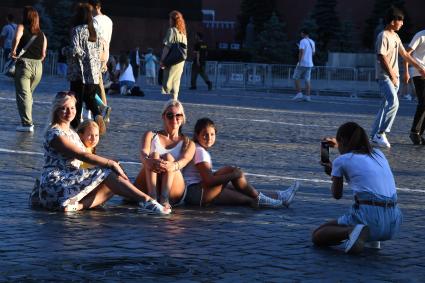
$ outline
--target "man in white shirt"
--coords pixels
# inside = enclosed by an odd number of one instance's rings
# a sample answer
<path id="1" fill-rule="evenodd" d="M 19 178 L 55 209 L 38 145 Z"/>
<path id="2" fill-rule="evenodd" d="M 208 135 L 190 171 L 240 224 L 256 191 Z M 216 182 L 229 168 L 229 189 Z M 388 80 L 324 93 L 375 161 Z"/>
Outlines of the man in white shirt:
<path id="1" fill-rule="evenodd" d="M 7 24 L 3 27 L 0 36 L 1 41 L 2 39 L 3 55 L 5 60 L 7 60 L 10 52 L 11 52 L 13 38 L 14 38 L 17 26 L 14 22 L 14 16 L 11 14 L 9 14 L 6 19 L 7 20 Z"/>
<path id="2" fill-rule="evenodd" d="M 302 39 L 299 44 L 299 57 L 298 63 L 294 72 L 293 78 L 295 81 L 295 85 L 297 93 L 293 98 L 293 100 L 300 100 L 311 101 L 311 95 L 310 97 L 311 87 L 311 82 L 310 84 L 312 66 L 314 66 L 313 61 L 313 56 L 316 50 L 315 47 L 315 42 L 309 38 L 309 34 L 307 30 L 303 29 L 301 32 Z M 303 95 L 300 82 L 301 78 L 305 80 L 305 96 Z"/>
<path id="3" fill-rule="evenodd" d="M 101 12 L 101 0 L 88 0 L 89 4 L 93 7 L 93 23 L 96 31 L 102 43 L 101 61 L 102 65 L 102 74 L 107 71 L 107 64 L 109 57 L 109 48 L 112 35 L 113 25 L 112 20 Z M 103 84 L 103 78 L 101 73 L 100 78 L 99 86 L 100 90 L 100 96 L 103 103 L 104 104 L 100 106 L 104 109 L 104 118 L 105 122 L 109 122 L 109 117 L 111 108 L 107 106 L 107 101 L 105 92 Z"/>
<path id="4" fill-rule="evenodd" d="M 418 70 L 412 67 L 410 71 L 412 73 L 413 81 L 415 88 L 418 102 L 413 122 L 411 127 L 410 138 L 414 144 L 420 144 L 425 145 L 425 138 L 422 136 L 424 132 L 425 128 L 425 78 L 421 76 Z M 425 67 L 425 29 L 415 34 L 415 35 L 408 46 L 406 52 L 412 56 L 423 67 Z M 409 63 L 405 61 L 404 83 L 408 83 L 410 77 L 409 68 Z"/>

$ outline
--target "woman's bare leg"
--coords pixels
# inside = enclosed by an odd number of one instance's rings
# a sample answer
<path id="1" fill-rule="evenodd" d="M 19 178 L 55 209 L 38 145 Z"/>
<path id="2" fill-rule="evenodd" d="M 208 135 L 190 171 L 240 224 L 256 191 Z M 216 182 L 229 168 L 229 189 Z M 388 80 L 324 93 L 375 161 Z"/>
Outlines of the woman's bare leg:
<path id="1" fill-rule="evenodd" d="M 161 184 L 161 204 L 169 204 L 170 199 L 175 203 L 180 201 L 183 196 L 185 189 L 185 183 L 182 174 L 180 170 L 177 171 L 162 173 Z M 171 162 L 174 161 L 173 155 L 167 154 L 163 158 L 163 159 Z"/>
<path id="2" fill-rule="evenodd" d="M 244 174 L 242 174 L 242 176 L 231 181 L 235 189 L 248 196 L 252 198 L 258 198 L 259 193 L 258 192 L 246 179 L 246 178 Z M 218 175 L 228 174 L 232 172 L 236 169 L 235 168 L 230 166 L 225 166 L 216 171 L 215 174 Z"/>
<path id="3" fill-rule="evenodd" d="M 223 187 L 223 185 L 219 185 L 208 189 L 203 189 L 202 204 L 207 205 L 212 203 L 219 205 L 245 205 L 253 207 L 257 207 L 257 203 L 256 199 L 250 197 L 240 192 L 233 189 L 229 186 Z"/>

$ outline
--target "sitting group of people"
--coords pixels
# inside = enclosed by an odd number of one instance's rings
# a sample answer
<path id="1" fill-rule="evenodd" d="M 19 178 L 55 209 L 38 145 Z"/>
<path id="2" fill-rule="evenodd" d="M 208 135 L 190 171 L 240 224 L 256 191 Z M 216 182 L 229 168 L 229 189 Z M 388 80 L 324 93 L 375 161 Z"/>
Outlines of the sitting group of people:
<path id="1" fill-rule="evenodd" d="M 196 122 L 192 140 L 182 132 L 182 126 L 187 122 L 183 106 L 178 100 L 170 100 L 165 104 L 161 113 L 163 128 L 158 131 L 147 131 L 141 140 L 140 156 L 142 167 L 134 183 L 131 182 L 118 162 L 113 159 L 97 155 L 95 149 L 99 139 L 99 128 L 96 122 L 88 121 L 81 124 L 74 130 L 71 124 L 76 114 L 76 98 L 74 92 L 67 91 L 57 93 L 52 105 L 50 124 L 45 134 L 44 147 L 44 165 L 41 177 L 32 191 L 31 198 L 43 207 L 51 210 L 72 211 L 94 208 L 104 203 L 115 195 L 121 196 L 126 200 L 138 203 L 141 210 L 162 215 L 169 215 L 176 205 L 194 205 L 202 207 L 212 204 L 219 205 L 243 205 L 255 208 L 273 208 L 288 207 L 292 202 L 299 187 L 298 180 L 286 190 L 276 191 L 260 191 L 248 182 L 243 171 L 236 166 L 225 166 L 213 171 L 212 159 L 208 150 L 214 145 L 218 128 L 210 118 L 201 118 Z M 313 234 L 313 242 L 320 246 L 335 245 L 345 241 L 346 252 L 357 253 L 363 249 L 365 242 L 386 240 L 392 238 L 399 228 L 402 218 L 397 202 L 395 182 L 388 163 L 383 153 L 377 149 L 372 149 L 365 131 L 357 123 L 349 122 L 339 128 L 336 138 L 327 138 L 330 147 L 338 147 L 341 154 L 334 162 L 322 164 L 332 176 L 332 194 L 337 199 L 342 198 L 343 184 L 343 176 L 348 181 L 354 193 L 355 203 L 351 211 L 337 220 L 321 225 Z"/>

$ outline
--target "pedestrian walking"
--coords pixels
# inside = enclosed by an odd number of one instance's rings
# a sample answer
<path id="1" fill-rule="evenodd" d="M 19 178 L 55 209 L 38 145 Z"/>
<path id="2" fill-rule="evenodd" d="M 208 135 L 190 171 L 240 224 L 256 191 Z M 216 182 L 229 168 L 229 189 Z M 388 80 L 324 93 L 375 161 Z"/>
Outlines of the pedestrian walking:
<path id="1" fill-rule="evenodd" d="M 128 56 L 127 53 L 122 53 L 119 58 L 119 61 L 115 69 L 115 77 L 117 77 L 119 82 L 120 88 L 120 94 L 123 95 L 130 95 L 131 91 L 134 86 L 136 81 L 134 77 L 133 69 Z"/>
<path id="2" fill-rule="evenodd" d="M 186 185 L 186 191 L 184 199 L 184 203 L 188 205 L 207 206 L 211 204 L 224 205 L 244 205 L 256 208 L 262 207 L 275 208 L 288 207 L 292 202 L 299 187 L 299 183 L 295 182 L 293 186 L 283 191 L 269 192 L 261 192 L 248 182 L 243 171 L 239 168 L 235 166 L 225 166 L 213 171 L 213 166 L 211 156 L 208 150 L 215 144 L 217 130 L 213 121 L 208 118 L 202 118 L 197 121 L 195 125 L 193 139 L 196 146 L 195 154 L 192 160 L 183 170 L 183 174 Z"/>
<path id="3" fill-rule="evenodd" d="M 206 64 L 208 53 L 208 48 L 207 44 L 203 40 L 203 34 L 197 31 L 196 38 L 196 43 L 194 47 L 194 57 L 192 62 L 191 75 L 191 85 L 190 89 L 194 91 L 197 87 L 197 78 L 199 74 L 208 86 L 208 90 L 212 90 L 212 83 L 209 79 L 206 73 Z"/>
<path id="4" fill-rule="evenodd" d="M 100 0 L 89 0 L 88 4 L 90 4 L 92 8 L 93 20 L 93 24 L 97 34 L 99 36 L 101 44 L 100 53 L 101 67 L 101 71 L 99 79 L 99 93 L 102 103 L 99 102 L 98 104 L 102 111 L 105 122 L 108 123 L 110 122 L 111 107 L 108 106 L 106 94 L 105 89 L 103 82 L 103 75 L 108 71 L 107 64 L 109 59 L 110 53 L 110 44 L 112 36 L 113 28 L 113 23 L 111 19 L 106 15 L 102 13 L 102 4 Z"/>
<path id="5" fill-rule="evenodd" d="M 59 49 L 58 50 L 57 70 L 57 74 L 61 77 L 66 77 L 67 73 L 67 52 L 68 44 L 67 44 L 64 42 L 63 41 Z"/>
<path id="6" fill-rule="evenodd" d="M 12 47 L 12 42 L 15 36 L 16 31 L 17 29 L 17 25 L 14 21 L 14 15 L 12 14 L 8 14 L 6 18 L 7 24 L 3 26 L 0 36 L 0 42 L 2 43 L 3 53 L 3 59 L 5 63 L 10 54 Z"/>
<path id="7" fill-rule="evenodd" d="M 418 101 L 409 137 L 414 144 L 420 144 L 425 145 L 425 139 L 423 135 L 425 128 L 425 79 L 417 69 L 412 68 L 411 73 L 412 71 L 413 82 L 415 87 L 415 91 Z M 425 65 L 425 30 L 422 30 L 414 35 L 414 36 L 407 48 L 406 52 L 412 56 L 424 69 Z M 407 85 L 411 77 L 409 71 L 409 65 L 408 61 L 405 61 L 404 76 L 404 81 Z"/>
<path id="8" fill-rule="evenodd" d="M 343 195 L 344 176 L 353 192 L 354 203 L 349 212 L 343 215 L 336 220 L 332 220 L 322 225 L 314 231 L 312 237 L 313 243 L 319 246 L 329 246 L 343 244 L 346 253 L 360 254 L 365 246 L 376 248 L 380 248 L 380 241 L 392 239 L 399 230 L 402 220 L 402 215 L 397 203 L 397 195 L 394 178 L 385 155 L 378 149 L 372 148 L 365 130 L 353 121 L 340 125 L 335 138 L 328 138 L 324 140 L 331 148 L 337 148 L 341 155 L 332 162 L 322 164 L 332 179 L 331 192 L 334 199 L 341 199 Z"/>
<path id="9" fill-rule="evenodd" d="M 380 90 L 383 95 L 383 100 L 372 128 L 371 135 L 372 142 L 381 147 L 390 148 L 391 146 L 386 135 L 391 129 L 397 113 L 399 105 L 397 94 L 400 83 L 399 78 L 398 55 L 400 55 L 417 69 L 420 75 L 425 76 L 425 69 L 413 58 L 406 52 L 400 39 L 397 33 L 403 25 L 404 15 L 402 11 L 392 6 L 387 12 L 384 19 L 385 29 L 377 35 L 375 50 L 377 57 L 375 65 L 376 75 Z"/>
<path id="10" fill-rule="evenodd" d="M 140 70 L 141 59 L 139 51 L 139 47 L 136 47 L 135 49 L 130 52 L 130 63 L 132 67 L 133 74 L 136 84 L 139 76 Z"/>
<path id="11" fill-rule="evenodd" d="M 18 24 L 12 46 L 11 57 L 16 59 L 21 50 L 28 45 L 24 54 L 17 60 L 14 80 L 15 84 L 17 106 L 21 121 L 21 125 L 16 128 L 17 131 L 26 132 L 34 132 L 34 125 L 32 115 L 33 94 L 41 79 L 43 70 L 42 62 L 46 56 L 47 44 L 47 40 L 43 32 L 41 31 L 38 12 L 32 6 L 24 6 L 23 11 L 22 24 Z"/>
<path id="12" fill-rule="evenodd" d="M 180 12 L 176 11 L 172 11 L 169 15 L 169 27 L 163 41 L 164 46 L 162 54 L 160 61 L 160 66 L 163 70 L 162 85 L 162 94 L 171 94 L 176 101 L 179 93 L 181 77 L 184 69 L 184 61 L 170 66 L 164 66 L 163 61 L 167 56 L 173 43 L 184 43 L 187 47 L 186 25 L 183 16 Z"/>
<path id="13" fill-rule="evenodd" d="M 99 90 L 99 86 L 101 71 L 100 50 L 101 46 L 100 39 L 97 34 L 93 24 L 93 20 L 91 6 L 85 3 L 78 3 L 73 21 L 73 27 L 71 33 L 71 58 L 68 70 L 68 79 L 70 82 L 70 89 L 77 94 L 77 113 L 72 124 L 75 130 L 81 121 L 81 115 L 83 106 L 83 102 L 93 115 L 95 121 L 98 122 L 100 134 L 106 133 L 106 127 L 95 97 Z"/>
<path id="14" fill-rule="evenodd" d="M 144 56 L 145 66 L 145 73 L 146 83 L 149 85 L 155 85 L 156 83 L 156 66 L 158 62 L 158 61 L 157 57 L 153 54 L 153 49 L 148 47 L 147 52 L 148 53 Z"/>
<path id="15" fill-rule="evenodd" d="M 309 102 L 311 101 L 311 72 L 314 65 L 313 62 L 313 56 L 316 52 L 315 43 L 312 39 L 309 38 L 309 33 L 305 28 L 301 32 L 302 39 L 299 43 L 298 62 L 294 72 L 293 78 L 295 81 L 295 86 L 297 93 L 293 98 L 293 100 L 303 100 Z M 305 84 L 305 95 L 303 95 L 300 80 L 304 78 Z"/>
<path id="16" fill-rule="evenodd" d="M 45 159 L 40 181 L 36 183 L 31 195 L 32 201 L 35 197 L 43 207 L 51 210 L 68 211 L 75 211 L 97 207 L 111 198 L 116 194 L 140 203 L 141 209 L 160 214 L 167 214 L 163 207 L 154 200 L 133 186 L 118 163 L 111 159 L 87 152 L 77 133 L 72 129 L 70 124 L 76 114 L 76 100 L 74 92 L 59 92 L 53 101 L 49 125 L 44 137 L 43 147 L 45 152 Z M 80 169 L 82 161 L 96 166 L 86 169 Z"/>

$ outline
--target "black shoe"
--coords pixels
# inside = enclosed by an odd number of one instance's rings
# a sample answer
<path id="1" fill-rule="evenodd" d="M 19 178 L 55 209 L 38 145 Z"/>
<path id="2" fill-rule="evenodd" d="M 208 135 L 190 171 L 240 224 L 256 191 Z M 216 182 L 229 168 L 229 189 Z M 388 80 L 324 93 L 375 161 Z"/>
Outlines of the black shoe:
<path id="1" fill-rule="evenodd" d="M 196 87 L 190 87 L 189 90 L 196 90 Z"/>
<path id="2" fill-rule="evenodd" d="M 208 91 L 211 91 L 212 89 L 212 82 L 210 81 L 208 82 L 207 83 L 208 87 Z"/>
<path id="3" fill-rule="evenodd" d="M 413 132 L 411 132 L 409 136 L 411 140 L 413 143 L 413 144 L 417 145 L 422 144 L 421 136 L 417 133 Z"/>

